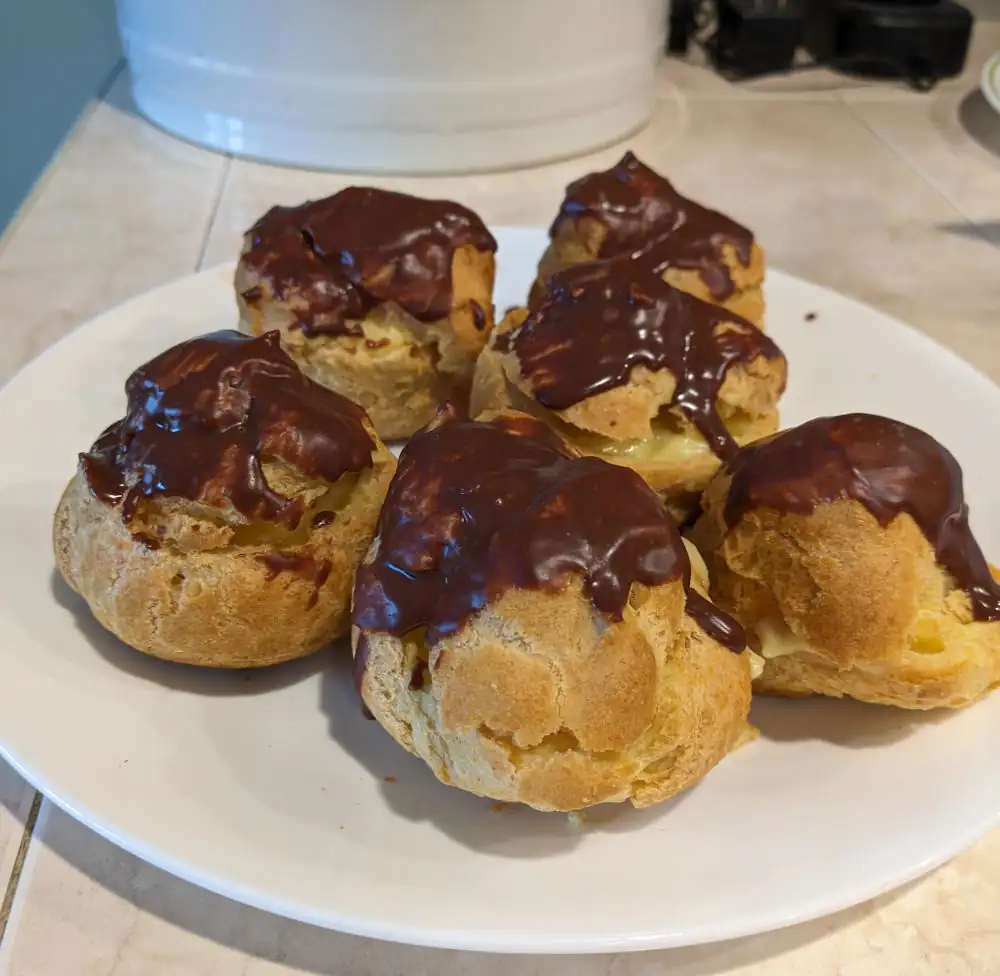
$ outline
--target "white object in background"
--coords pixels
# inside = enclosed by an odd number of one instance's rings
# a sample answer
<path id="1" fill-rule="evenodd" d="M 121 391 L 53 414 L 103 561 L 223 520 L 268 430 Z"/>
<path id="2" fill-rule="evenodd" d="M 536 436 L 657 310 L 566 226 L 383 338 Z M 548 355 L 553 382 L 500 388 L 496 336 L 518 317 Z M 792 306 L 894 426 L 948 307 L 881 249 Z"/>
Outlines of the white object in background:
<path id="1" fill-rule="evenodd" d="M 995 111 L 1000 113 L 1000 52 L 997 52 L 986 61 L 981 76 L 981 90 L 986 100 Z"/>
<path id="2" fill-rule="evenodd" d="M 82 449 L 123 411 L 123 381 L 132 369 L 171 344 L 234 321 L 232 264 L 170 283 L 76 329 L 0 390 L 0 458 L 17 460 L 0 467 L 0 754 L 74 816 L 141 857 L 198 884 L 272 912 L 373 937 L 460 948 L 536 952 L 612 951 L 682 945 L 736 937 L 829 913 L 886 891 L 953 856 L 1000 820 L 1000 691 L 964 712 L 928 715 L 837 700 L 757 700 L 752 717 L 762 736 L 723 761 L 703 782 L 672 801 L 639 812 L 625 805 L 594 808 L 580 825 L 514 805 L 495 813 L 490 802 L 439 783 L 425 765 L 399 748 L 380 726 L 364 719 L 351 678 L 351 651 L 344 643 L 308 659 L 247 675 L 172 665 L 132 651 L 107 633 L 53 575 L 51 516 Z M 886 414 L 922 427 L 942 440 L 963 463 L 974 528 L 987 554 L 1000 553 L 1000 452 L 983 448 L 1000 428 L 1000 390 L 955 355 L 882 313 L 807 282 L 768 270 L 768 329 L 789 358 L 791 381 L 780 410 L 786 427 L 814 416 L 857 410 Z M 548 237 L 542 229 L 495 228 L 499 249 L 497 307 L 523 302 Z"/>
<path id="3" fill-rule="evenodd" d="M 334 169 L 410 173 L 438 173 L 497 169 L 575 155 L 621 139 L 647 122 L 655 101 L 654 70 L 664 48 L 669 0 L 169 0 L 119 0 L 119 23 L 131 71 L 136 105 L 156 124 L 187 139 L 221 150 L 277 163 Z"/>

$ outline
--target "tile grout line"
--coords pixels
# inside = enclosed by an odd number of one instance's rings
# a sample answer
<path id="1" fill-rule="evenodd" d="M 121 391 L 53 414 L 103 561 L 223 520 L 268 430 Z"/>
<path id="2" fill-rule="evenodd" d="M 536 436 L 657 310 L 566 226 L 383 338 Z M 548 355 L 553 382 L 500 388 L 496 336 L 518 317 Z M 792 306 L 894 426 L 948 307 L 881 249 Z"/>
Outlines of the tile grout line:
<path id="1" fill-rule="evenodd" d="M 18 889 L 23 866 L 29 850 L 43 799 L 42 794 L 36 790 L 34 792 L 29 812 L 23 829 L 19 846 L 14 862 L 3 900 L 0 904 L 0 947 L 3 942 L 11 912 Z"/>
<path id="2" fill-rule="evenodd" d="M 226 153 L 222 173 L 210 210 L 204 234 L 200 245 L 197 259 L 194 266 L 194 271 L 201 271 L 211 236 L 229 179 L 233 162 L 233 155 Z"/>
<path id="3" fill-rule="evenodd" d="M 880 144 L 891 152 L 901 163 L 939 196 L 954 212 L 958 218 L 972 229 L 979 239 L 996 248 L 996 242 L 992 241 L 973 218 L 966 214 L 917 162 L 903 153 L 888 139 L 883 136 L 854 106 L 851 100 L 843 98 L 842 94 L 838 93 L 838 100 L 853 118 L 863 126 Z"/>

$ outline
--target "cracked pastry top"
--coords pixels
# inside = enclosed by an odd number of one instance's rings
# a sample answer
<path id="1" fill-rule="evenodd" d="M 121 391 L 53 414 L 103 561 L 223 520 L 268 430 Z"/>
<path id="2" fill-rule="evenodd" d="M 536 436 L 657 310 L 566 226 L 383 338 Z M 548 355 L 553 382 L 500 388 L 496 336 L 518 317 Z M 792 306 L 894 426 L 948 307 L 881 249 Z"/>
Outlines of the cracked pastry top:
<path id="1" fill-rule="evenodd" d="M 406 437 L 428 421 L 445 400 L 467 395 L 472 366 L 492 327 L 495 240 L 480 219 L 469 209 L 451 201 L 431 200 L 369 187 L 349 187 L 330 197 L 294 207 L 273 207 L 246 234 L 236 276 L 237 298 L 244 330 L 254 334 L 278 328 L 285 347 L 311 377 L 363 405 L 383 438 Z"/>
<path id="2" fill-rule="evenodd" d="M 685 544 L 655 494 L 634 472 L 577 454 L 544 424 L 523 414 L 504 412 L 483 421 L 464 421 L 448 410 L 404 448 L 372 546 L 357 575 L 353 614 L 357 677 L 365 705 L 402 745 L 425 760 L 442 781 L 495 799 L 520 801 L 541 809 L 572 810 L 603 801 L 656 802 L 691 784 L 747 736 L 751 660 L 738 627 L 703 597 L 707 580 L 698 555 Z M 684 761 L 674 759 L 683 742 Z"/>
<path id="3" fill-rule="evenodd" d="M 534 297 L 545 291 L 547 278 L 563 267 L 585 261 L 630 256 L 674 286 L 720 305 L 763 328 L 764 306 L 762 287 L 764 276 L 764 254 L 751 231 L 725 215 L 682 196 L 670 182 L 629 152 L 610 170 L 588 174 L 568 186 L 559 212 L 550 229 L 551 244 L 540 262 Z"/>
<path id="4" fill-rule="evenodd" d="M 310 653 L 346 629 L 353 570 L 370 539 L 394 462 L 359 406 L 309 380 L 282 349 L 276 332 L 254 339 L 225 330 L 181 343 L 135 370 L 126 383 L 127 412 L 86 451 L 56 513 L 54 536 L 57 563 L 68 584 L 85 598 L 99 622 L 132 646 L 157 656 L 215 666 L 256 666 Z"/>
<path id="5" fill-rule="evenodd" d="M 719 462 L 742 444 L 774 432 L 778 424 L 777 403 L 786 381 L 786 361 L 775 343 L 751 323 L 671 286 L 628 260 L 616 259 L 567 267 L 551 278 L 545 295 L 529 308 L 510 311 L 496 330 L 477 367 L 472 403 L 474 412 L 509 404 L 543 418 L 580 450 L 635 469 L 670 500 L 690 499 L 704 488 Z"/>
<path id="6" fill-rule="evenodd" d="M 894 420 L 862 413 L 817 419 L 744 448 L 730 458 L 704 494 L 705 513 L 693 533 L 713 569 L 713 593 L 742 621 L 767 662 L 758 689 L 784 695 L 827 694 L 913 708 L 956 707 L 969 703 L 1000 682 L 1000 589 L 970 529 L 961 470 L 953 455 L 927 433 Z"/>

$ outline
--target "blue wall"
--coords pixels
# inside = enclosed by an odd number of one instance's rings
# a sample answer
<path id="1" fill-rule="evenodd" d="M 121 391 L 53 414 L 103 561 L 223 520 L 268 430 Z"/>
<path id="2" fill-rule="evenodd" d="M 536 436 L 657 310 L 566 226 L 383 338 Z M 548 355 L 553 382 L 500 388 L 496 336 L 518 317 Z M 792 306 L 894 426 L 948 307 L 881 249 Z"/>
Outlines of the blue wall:
<path id="1" fill-rule="evenodd" d="M 0 0 L 0 231 L 6 225 L 90 98 L 96 95 L 122 55 L 115 20 L 114 0 Z"/>

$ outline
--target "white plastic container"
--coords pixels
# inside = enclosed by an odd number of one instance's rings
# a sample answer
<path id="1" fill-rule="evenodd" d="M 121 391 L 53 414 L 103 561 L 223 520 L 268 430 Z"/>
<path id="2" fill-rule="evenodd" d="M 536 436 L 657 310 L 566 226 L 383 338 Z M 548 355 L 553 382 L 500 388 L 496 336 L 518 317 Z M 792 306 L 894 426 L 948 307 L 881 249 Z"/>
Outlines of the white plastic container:
<path id="1" fill-rule="evenodd" d="M 663 50 L 668 0 L 119 0 L 119 19 L 138 107 L 156 124 L 183 137 L 219 150 L 280 163 L 344 170 L 433 173 L 496 169 L 574 155 L 620 139 L 647 121 L 655 101 L 654 70 Z"/>

